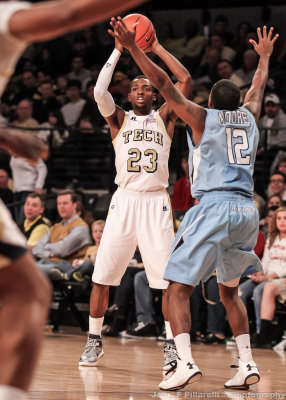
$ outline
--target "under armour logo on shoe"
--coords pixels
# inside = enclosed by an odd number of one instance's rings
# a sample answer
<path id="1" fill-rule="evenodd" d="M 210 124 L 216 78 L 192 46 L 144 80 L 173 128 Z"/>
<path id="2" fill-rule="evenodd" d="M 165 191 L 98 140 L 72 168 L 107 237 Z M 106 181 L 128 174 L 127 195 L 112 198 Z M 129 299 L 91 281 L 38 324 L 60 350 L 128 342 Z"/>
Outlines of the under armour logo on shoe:
<path id="1" fill-rule="evenodd" d="M 192 365 L 189 361 L 186 365 L 188 366 L 190 370 L 193 369 L 193 363 Z"/>

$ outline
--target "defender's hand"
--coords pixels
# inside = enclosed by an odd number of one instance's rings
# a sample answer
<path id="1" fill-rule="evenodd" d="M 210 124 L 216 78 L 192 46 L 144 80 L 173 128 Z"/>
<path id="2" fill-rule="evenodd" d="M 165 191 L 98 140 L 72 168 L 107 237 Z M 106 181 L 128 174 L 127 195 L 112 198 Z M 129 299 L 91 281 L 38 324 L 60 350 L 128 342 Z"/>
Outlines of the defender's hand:
<path id="1" fill-rule="evenodd" d="M 264 56 L 269 57 L 272 53 L 274 44 L 278 38 L 280 36 L 277 34 L 275 35 L 273 39 L 272 40 L 273 31 L 274 27 L 271 27 L 267 35 L 267 29 L 264 25 L 263 30 L 261 34 L 261 29 L 258 27 L 257 29 L 258 43 L 255 42 L 255 40 L 251 39 L 249 41 L 253 46 L 255 51 L 261 56 L 259 57 Z"/>

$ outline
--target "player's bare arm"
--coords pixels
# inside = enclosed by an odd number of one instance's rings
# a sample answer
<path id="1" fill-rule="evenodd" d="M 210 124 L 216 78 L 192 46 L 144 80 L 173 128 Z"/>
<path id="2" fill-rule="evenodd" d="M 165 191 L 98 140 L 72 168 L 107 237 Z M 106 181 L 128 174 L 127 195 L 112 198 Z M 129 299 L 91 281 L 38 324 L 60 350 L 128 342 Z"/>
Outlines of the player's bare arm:
<path id="1" fill-rule="evenodd" d="M 267 35 L 267 29 L 265 25 L 261 33 L 261 28 L 257 28 L 258 42 L 257 44 L 254 40 L 249 40 L 260 57 L 257 69 L 253 78 L 251 87 L 247 93 L 245 98 L 244 105 L 254 116 L 257 123 L 260 115 L 261 108 L 264 92 L 268 77 L 268 72 L 269 60 L 272 53 L 274 44 L 279 36 L 277 33 L 272 39 L 273 33 L 273 27 L 271 27 Z"/>
<path id="2" fill-rule="evenodd" d="M 190 93 L 191 85 L 191 77 L 187 69 L 172 55 L 159 43 L 156 36 L 155 37 L 150 47 L 145 50 L 145 53 L 152 52 L 158 56 L 166 65 L 173 74 L 177 77 L 178 81 L 176 84 L 176 86 L 185 97 L 188 98 Z M 172 137 L 174 132 L 174 125 L 177 118 L 176 114 L 170 106 L 167 101 L 160 109 L 160 115 L 164 122 L 166 126 L 169 136 Z"/>
<path id="3" fill-rule="evenodd" d="M 40 158 L 46 159 L 48 154 L 48 148 L 43 141 L 33 135 L 29 133 L 18 130 L 4 128 L 0 128 L 0 147 L 17 156 L 22 157 L 26 159 L 31 163 L 36 163 Z"/>
<path id="4" fill-rule="evenodd" d="M 178 90 L 164 71 L 149 59 L 146 55 L 136 44 L 134 39 L 135 35 L 135 31 L 132 32 L 128 30 L 122 18 L 118 17 L 118 19 L 112 18 L 110 23 L 114 31 L 110 30 L 108 31 L 112 36 L 116 37 L 123 46 L 129 50 L 132 56 L 142 71 L 154 86 L 159 90 L 171 107 L 179 117 L 192 127 L 194 141 L 198 143 L 203 133 L 205 124 L 206 112 L 204 108 L 186 99 L 186 97 Z"/>
<path id="5" fill-rule="evenodd" d="M 64 34 L 72 30 L 77 30 L 104 20 L 108 18 L 111 14 L 118 13 L 136 6 L 149 0 L 127 0 L 123 1 L 119 0 L 63 0 L 59 1 L 49 1 L 32 5 L 30 8 L 17 11 L 12 17 L 9 24 L 9 30 L 11 34 L 27 42 L 31 42 L 47 40 Z"/>

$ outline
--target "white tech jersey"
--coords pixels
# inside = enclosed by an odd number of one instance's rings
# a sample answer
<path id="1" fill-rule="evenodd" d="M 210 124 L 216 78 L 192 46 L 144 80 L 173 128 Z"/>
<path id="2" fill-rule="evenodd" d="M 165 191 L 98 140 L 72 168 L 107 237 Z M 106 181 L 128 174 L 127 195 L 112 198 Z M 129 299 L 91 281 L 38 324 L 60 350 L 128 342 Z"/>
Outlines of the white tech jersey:
<path id="1" fill-rule="evenodd" d="M 17 11 L 21 9 L 26 9 L 30 7 L 29 3 L 14 1 L 10 2 L 0 2 L 0 68 L 0 96 L 2 95 L 8 81 L 10 77 L 14 72 L 14 68 L 19 58 L 27 45 L 27 43 L 12 36 L 10 34 L 8 30 L 9 21 L 12 15 Z"/>
<path id="2" fill-rule="evenodd" d="M 168 163 L 171 141 L 163 122 L 158 112 L 152 111 L 149 115 L 143 116 L 136 115 L 133 111 L 129 111 L 126 115 L 122 127 L 113 142 L 115 153 L 115 162 L 117 174 L 114 182 L 120 187 L 137 192 L 153 191 L 168 187 L 169 172 L 168 169 Z"/>

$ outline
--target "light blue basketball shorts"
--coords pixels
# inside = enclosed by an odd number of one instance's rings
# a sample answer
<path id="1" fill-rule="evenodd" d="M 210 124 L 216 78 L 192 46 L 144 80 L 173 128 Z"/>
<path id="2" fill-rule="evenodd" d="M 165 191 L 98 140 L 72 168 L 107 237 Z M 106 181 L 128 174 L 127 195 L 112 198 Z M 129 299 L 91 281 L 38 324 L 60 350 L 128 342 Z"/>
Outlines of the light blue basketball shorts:
<path id="1" fill-rule="evenodd" d="M 164 273 L 164 278 L 170 281 L 178 282 L 189 285 L 196 286 L 201 280 L 206 281 L 212 274 L 215 269 L 218 283 L 227 282 L 247 274 L 263 270 L 259 259 L 253 251 L 256 244 L 259 226 L 259 218 L 257 209 L 251 199 L 238 194 L 223 192 L 212 192 L 204 195 L 199 204 L 194 206 L 186 213 L 178 231 L 172 247 L 171 255 Z"/>

